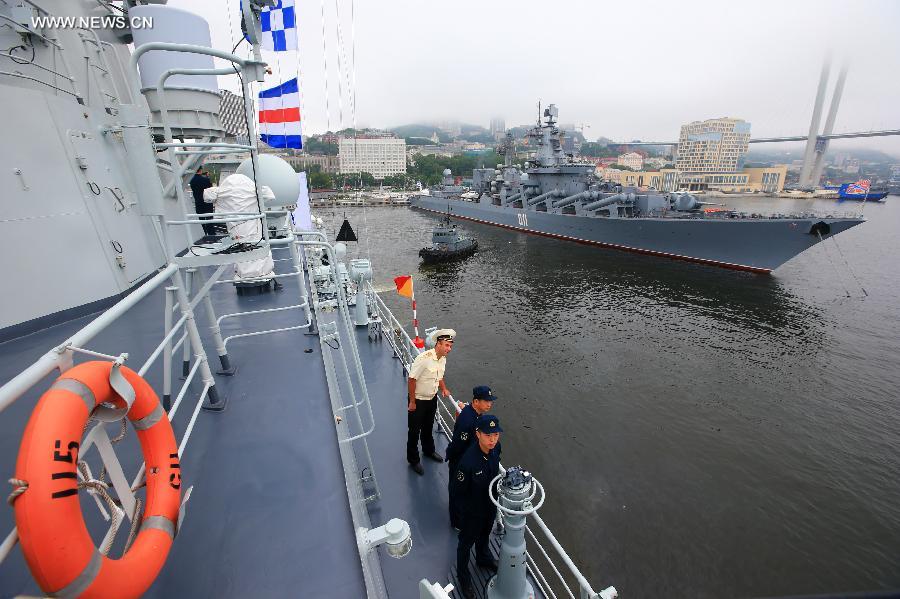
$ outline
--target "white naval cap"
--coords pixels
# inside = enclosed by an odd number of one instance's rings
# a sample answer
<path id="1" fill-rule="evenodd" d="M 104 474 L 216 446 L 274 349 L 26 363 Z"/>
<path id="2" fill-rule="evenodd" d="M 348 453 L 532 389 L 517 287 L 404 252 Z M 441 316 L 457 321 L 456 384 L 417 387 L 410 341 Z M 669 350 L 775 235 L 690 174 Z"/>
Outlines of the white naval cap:
<path id="1" fill-rule="evenodd" d="M 439 329 L 434 331 L 430 336 L 432 342 L 436 343 L 439 338 L 444 337 L 449 337 L 452 341 L 456 336 L 456 331 L 452 329 Z"/>

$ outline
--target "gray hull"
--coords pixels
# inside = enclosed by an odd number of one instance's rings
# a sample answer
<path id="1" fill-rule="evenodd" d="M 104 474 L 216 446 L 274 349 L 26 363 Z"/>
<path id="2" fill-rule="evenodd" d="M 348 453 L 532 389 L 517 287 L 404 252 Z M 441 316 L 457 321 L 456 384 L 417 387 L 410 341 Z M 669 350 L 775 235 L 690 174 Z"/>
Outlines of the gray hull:
<path id="1" fill-rule="evenodd" d="M 842 218 L 610 218 L 568 215 L 497 206 L 487 201 L 474 202 L 427 196 L 415 196 L 409 204 L 413 207 L 442 214 L 448 211 L 455 217 L 529 233 L 639 253 L 702 263 L 720 267 L 764 273 L 770 272 L 820 241 L 817 229 L 824 239 L 862 223 L 862 219 Z"/>

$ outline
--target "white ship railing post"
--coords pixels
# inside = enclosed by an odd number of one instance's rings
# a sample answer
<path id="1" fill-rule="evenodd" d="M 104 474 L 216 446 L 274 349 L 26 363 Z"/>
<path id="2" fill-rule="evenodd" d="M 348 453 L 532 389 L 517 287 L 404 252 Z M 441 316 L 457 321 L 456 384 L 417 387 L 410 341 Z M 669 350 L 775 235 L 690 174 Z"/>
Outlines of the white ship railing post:
<path id="1" fill-rule="evenodd" d="M 165 291 L 164 328 L 164 333 L 167 339 L 163 352 L 163 407 L 168 412 L 171 407 L 171 393 L 172 379 L 171 366 L 173 349 L 172 348 L 172 341 L 168 338 L 172 328 L 174 301 L 176 290 L 173 286 L 166 286 Z"/>
<path id="2" fill-rule="evenodd" d="M 182 361 L 182 372 L 181 377 L 186 378 L 187 377 L 191 367 L 191 337 L 187 336 L 183 344 Z M 184 275 L 185 283 L 185 290 L 189 297 L 192 293 L 193 281 L 193 276 L 197 269 L 195 268 L 187 268 Z"/>

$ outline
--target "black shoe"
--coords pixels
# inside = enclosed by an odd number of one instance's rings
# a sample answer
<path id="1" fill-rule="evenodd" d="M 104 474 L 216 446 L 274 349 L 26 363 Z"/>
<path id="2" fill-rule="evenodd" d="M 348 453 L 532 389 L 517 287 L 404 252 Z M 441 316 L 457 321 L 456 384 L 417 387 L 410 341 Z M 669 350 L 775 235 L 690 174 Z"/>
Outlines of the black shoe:
<path id="1" fill-rule="evenodd" d="M 424 469 L 420 462 L 416 462 L 418 463 L 410 464 L 410 466 L 413 471 L 420 475 L 424 475 Z"/>
<path id="2" fill-rule="evenodd" d="M 475 599 L 476 595 L 475 594 L 475 590 L 473 584 L 469 581 L 461 583 L 462 588 L 461 589 L 462 594 L 465 599 Z"/>
<path id="3" fill-rule="evenodd" d="M 476 561 L 477 565 L 482 568 L 490 571 L 496 573 L 498 569 L 498 564 L 496 560 L 490 559 L 491 560 Z"/>
<path id="4" fill-rule="evenodd" d="M 442 463 L 445 461 L 443 456 L 436 452 L 432 452 L 428 454 L 425 456 L 437 462 Z"/>

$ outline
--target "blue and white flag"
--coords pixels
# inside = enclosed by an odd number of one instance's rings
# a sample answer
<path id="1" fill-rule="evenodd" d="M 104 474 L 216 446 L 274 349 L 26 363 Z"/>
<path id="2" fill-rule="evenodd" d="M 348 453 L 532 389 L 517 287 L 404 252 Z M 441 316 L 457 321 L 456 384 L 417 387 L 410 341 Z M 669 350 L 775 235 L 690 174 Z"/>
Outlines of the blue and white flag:
<path id="1" fill-rule="evenodd" d="M 298 50 L 296 19 L 294 0 L 278 0 L 273 8 L 266 8 L 261 11 L 260 16 L 261 29 L 262 33 L 261 45 L 263 49 L 273 51 L 294 51 Z"/>

